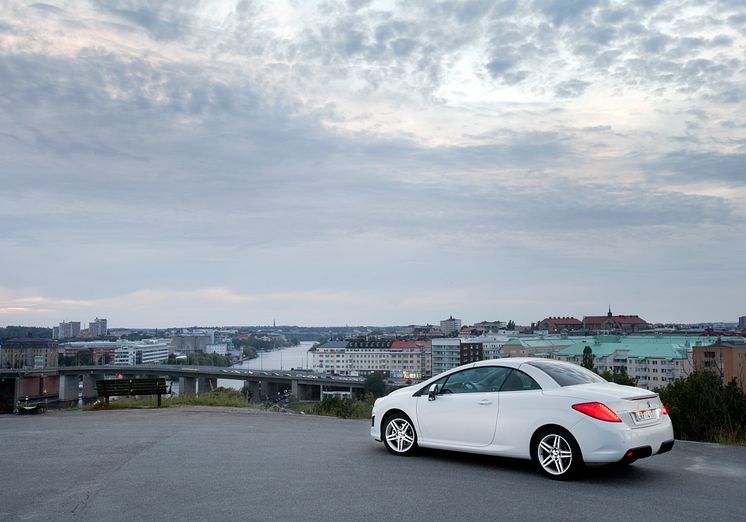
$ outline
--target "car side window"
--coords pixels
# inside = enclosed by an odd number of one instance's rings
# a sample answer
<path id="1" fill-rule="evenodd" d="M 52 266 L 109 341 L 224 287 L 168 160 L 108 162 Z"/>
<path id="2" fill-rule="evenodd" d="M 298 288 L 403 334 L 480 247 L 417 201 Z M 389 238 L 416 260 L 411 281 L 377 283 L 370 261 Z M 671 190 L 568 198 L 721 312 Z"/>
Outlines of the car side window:
<path id="1" fill-rule="evenodd" d="M 461 371 L 450 375 L 440 389 L 440 394 L 457 393 L 494 392 L 499 391 L 505 378 L 509 374 L 509 369 L 502 367 L 498 367 L 482 366 Z"/>
<path id="2" fill-rule="evenodd" d="M 542 389 L 535 380 L 523 372 L 518 370 L 512 370 L 504 381 L 500 390 L 501 392 L 508 391 L 520 391 Z"/>

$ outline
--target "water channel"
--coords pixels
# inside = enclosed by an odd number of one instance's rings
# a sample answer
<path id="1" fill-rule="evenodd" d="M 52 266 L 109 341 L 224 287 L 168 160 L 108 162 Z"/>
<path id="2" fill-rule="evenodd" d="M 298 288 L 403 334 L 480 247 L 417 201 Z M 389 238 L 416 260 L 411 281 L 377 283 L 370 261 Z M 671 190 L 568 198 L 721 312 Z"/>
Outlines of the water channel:
<path id="1" fill-rule="evenodd" d="M 233 366 L 235 368 L 247 369 L 270 370 L 311 369 L 313 361 L 312 356 L 308 351 L 314 344 L 314 342 L 308 341 L 303 341 L 299 345 L 266 352 L 258 352 L 259 357 L 242 362 Z M 218 385 L 227 388 L 241 389 L 244 381 L 231 379 L 218 379 Z"/>

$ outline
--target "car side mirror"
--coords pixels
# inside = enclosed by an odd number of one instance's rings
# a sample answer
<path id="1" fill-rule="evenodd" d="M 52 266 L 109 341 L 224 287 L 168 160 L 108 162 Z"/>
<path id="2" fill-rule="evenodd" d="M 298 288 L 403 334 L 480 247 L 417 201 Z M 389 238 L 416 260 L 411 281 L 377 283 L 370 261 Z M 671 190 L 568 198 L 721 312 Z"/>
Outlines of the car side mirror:
<path id="1" fill-rule="evenodd" d="M 428 400 L 432 401 L 435 400 L 435 399 L 438 394 L 440 390 L 438 384 L 434 384 L 430 386 L 428 396 Z"/>

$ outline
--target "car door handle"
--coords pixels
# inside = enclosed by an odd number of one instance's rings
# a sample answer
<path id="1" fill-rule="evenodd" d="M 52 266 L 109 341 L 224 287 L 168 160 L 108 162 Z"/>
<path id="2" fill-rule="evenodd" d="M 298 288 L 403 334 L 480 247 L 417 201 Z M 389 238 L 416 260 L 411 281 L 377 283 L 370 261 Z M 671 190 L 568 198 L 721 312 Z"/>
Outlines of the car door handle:
<path id="1" fill-rule="evenodd" d="M 476 404 L 481 405 L 489 405 L 493 402 L 487 399 L 482 399 Z"/>

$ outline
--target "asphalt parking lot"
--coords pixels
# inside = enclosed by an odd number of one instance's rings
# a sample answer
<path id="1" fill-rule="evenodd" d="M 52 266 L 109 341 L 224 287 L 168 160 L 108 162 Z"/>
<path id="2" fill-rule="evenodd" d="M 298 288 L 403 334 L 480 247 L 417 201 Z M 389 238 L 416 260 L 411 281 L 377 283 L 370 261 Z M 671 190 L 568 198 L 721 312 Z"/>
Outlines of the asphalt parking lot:
<path id="1" fill-rule="evenodd" d="M 746 511 L 746 448 L 678 442 L 672 452 L 638 462 L 627 468 L 592 468 L 579 480 L 565 484 L 540 477 L 529 462 L 433 451 L 409 458 L 392 456 L 368 436 L 368 421 L 268 413 L 251 410 L 191 407 L 152 410 L 64 411 L 32 416 L 0 415 L 0 520 L 378 520 L 394 518 L 405 520 L 627 520 L 635 518 L 662 520 L 742 520 Z"/>

